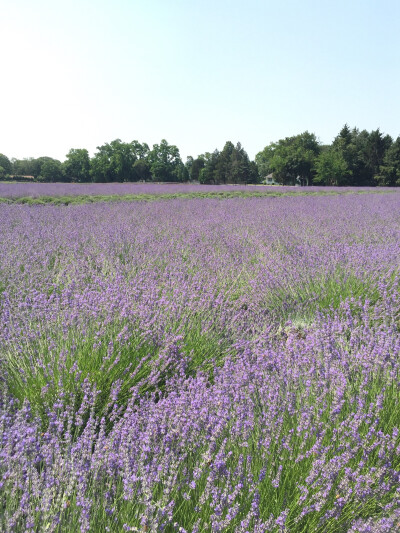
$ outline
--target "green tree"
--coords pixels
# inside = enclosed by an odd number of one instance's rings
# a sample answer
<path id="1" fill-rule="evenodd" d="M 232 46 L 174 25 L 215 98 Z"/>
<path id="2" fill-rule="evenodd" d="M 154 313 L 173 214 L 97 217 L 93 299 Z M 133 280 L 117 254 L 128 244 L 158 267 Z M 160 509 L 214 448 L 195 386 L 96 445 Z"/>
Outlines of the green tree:
<path id="1" fill-rule="evenodd" d="M 303 185 L 307 185 L 311 183 L 315 172 L 315 161 L 320 152 L 320 146 L 315 135 L 307 131 L 298 135 L 279 140 L 277 143 L 272 143 L 256 156 L 256 161 L 260 174 L 264 177 L 269 173 L 273 173 L 276 180 L 283 185 L 292 185 L 299 183 Z"/>
<path id="2" fill-rule="evenodd" d="M 192 179 L 197 179 L 202 183 L 226 184 L 229 183 L 255 183 L 259 182 L 259 175 L 257 167 L 255 163 L 250 161 L 246 152 L 239 142 L 235 146 L 231 141 L 227 141 L 222 151 L 215 150 L 213 153 L 207 153 L 198 157 L 192 164 Z"/>
<path id="3" fill-rule="evenodd" d="M 355 177 L 354 184 L 357 185 L 371 186 L 375 184 L 375 177 L 379 174 L 380 168 L 383 164 L 385 154 L 390 147 L 393 141 L 389 135 L 384 135 L 378 129 L 368 133 L 365 129 L 354 138 L 354 142 L 357 152 L 357 166 L 354 171 Z"/>
<path id="4" fill-rule="evenodd" d="M 182 161 L 180 157 L 179 150 L 175 145 L 169 145 L 167 141 L 163 139 L 160 144 L 154 144 L 153 147 L 148 156 L 153 181 L 170 182 L 179 181 L 181 170 Z"/>
<path id="5" fill-rule="evenodd" d="M 27 158 L 23 159 L 12 159 L 13 170 L 13 174 L 17 176 L 33 176 L 37 179 L 40 173 L 41 165 L 47 158 L 37 158 L 39 159 L 31 158 Z"/>
<path id="6" fill-rule="evenodd" d="M 46 156 L 42 156 L 38 158 L 28 160 L 31 170 L 30 175 L 33 175 L 35 179 L 39 179 L 44 180 L 44 176 L 42 172 L 42 169 L 45 163 L 50 163 L 48 169 L 54 168 L 52 169 L 55 170 L 55 175 L 57 179 L 53 178 L 47 181 L 62 181 L 62 173 L 60 174 L 56 169 L 57 163 L 61 164 L 61 162 L 50 157 Z M 57 161 L 56 165 L 51 166 L 51 163 Z M 46 169 L 45 174 L 49 173 Z"/>
<path id="7" fill-rule="evenodd" d="M 150 181 L 152 177 L 149 162 L 145 159 L 137 159 L 133 165 L 132 176 L 132 181 Z"/>
<path id="8" fill-rule="evenodd" d="M 135 181 L 135 175 L 132 169 L 137 158 L 135 151 L 137 148 L 135 144 L 137 141 L 130 143 L 124 143 L 119 138 L 96 148 L 98 149 L 91 161 L 91 172 L 92 180 L 96 182 L 112 182 Z"/>
<path id="9" fill-rule="evenodd" d="M 217 183 L 222 183 L 224 184 L 232 182 L 232 164 L 233 156 L 235 151 L 235 147 L 231 141 L 227 141 L 224 146 L 223 150 L 219 154 L 216 167 L 216 172 L 215 179 Z M 239 169 L 236 170 L 239 171 Z"/>
<path id="10" fill-rule="evenodd" d="M 150 149 L 147 143 L 141 143 L 135 140 L 130 143 L 132 153 L 136 159 L 133 165 L 133 168 L 131 176 L 131 181 L 151 181 L 151 174 L 149 158 Z"/>
<path id="11" fill-rule="evenodd" d="M 378 173 L 381 166 L 386 152 L 393 142 L 389 135 L 383 135 L 379 129 L 369 132 L 365 130 L 359 131 L 356 127 L 351 130 L 346 123 L 332 143 L 332 148 L 341 154 L 347 165 L 348 170 L 344 178 L 341 182 L 342 185 L 363 186 L 373 186 L 376 182 L 375 177 Z"/>
<path id="12" fill-rule="evenodd" d="M 194 160 L 192 156 L 187 156 L 186 163 L 185 161 L 185 166 L 187 170 L 189 175 L 189 179 L 191 179 L 192 170 L 193 162 Z"/>
<path id="13" fill-rule="evenodd" d="M 147 143 L 140 143 L 139 141 L 135 140 L 130 143 L 130 145 L 133 153 L 136 159 L 147 159 L 150 151 L 149 147 Z"/>
<path id="14" fill-rule="evenodd" d="M 270 146 L 265 147 L 262 151 L 258 152 L 255 157 L 255 163 L 257 167 L 258 172 L 263 180 L 268 174 L 272 172 L 269 162 L 273 155 L 273 150 L 271 150 L 271 144 Z"/>
<path id="15" fill-rule="evenodd" d="M 193 160 L 191 167 L 190 174 L 190 179 L 193 181 L 199 181 L 200 173 L 203 168 L 204 168 L 205 164 L 204 156 L 198 156 L 197 158 Z"/>
<path id="16" fill-rule="evenodd" d="M 71 149 L 66 156 L 66 160 L 63 164 L 63 168 L 65 176 L 66 181 L 81 182 L 85 182 L 90 181 L 90 160 L 88 151 L 85 149 Z"/>
<path id="17" fill-rule="evenodd" d="M 230 176 L 229 181 L 232 183 L 255 183 L 259 182 L 259 176 L 256 165 L 250 161 L 247 153 L 242 146 L 240 142 L 238 142 L 231 153 L 230 160 Z"/>
<path id="18" fill-rule="evenodd" d="M 0 153 L 0 179 L 3 179 L 12 174 L 12 166 L 11 162 L 8 158 L 8 157 L 3 154 Z"/>
<path id="19" fill-rule="evenodd" d="M 388 148 L 383 159 L 383 163 L 380 168 L 379 173 L 375 176 L 375 180 L 379 186 L 400 186 L 400 137 L 397 137 L 396 141 Z"/>
<path id="20" fill-rule="evenodd" d="M 41 165 L 40 174 L 38 178 L 40 181 L 51 182 L 58 182 L 63 181 L 63 167 L 61 161 L 50 158 L 42 158 L 45 159 Z"/>
<path id="21" fill-rule="evenodd" d="M 335 138 L 332 144 L 332 148 L 337 152 L 341 154 L 342 158 L 345 160 L 347 167 L 347 173 L 341 181 L 341 185 L 346 185 L 350 186 L 359 183 L 362 172 L 362 162 L 359 156 L 359 149 L 357 146 L 357 140 L 359 136 L 359 132 L 355 127 L 352 131 L 346 123 Z"/>
<path id="22" fill-rule="evenodd" d="M 219 174 L 217 168 L 218 161 L 220 153 L 217 149 L 211 153 L 207 152 L 202 156 L 198 156 L 204 159 L 204 164 L 203 168 L 199 171 L 199 182 L 203 184 L 213 184 L 218 183 Z"/>
<path id="23" fill-rule="evenodd" d="M 349 171 L 345 160 L 341 152 L 331 148 L 330 149 L 322 151 L 315 162 L 316 173 L 312 183 L 324 185 L 336 186 L 346 182 Z"/>
<path id="24" fill-rule="evenodd" d="M 17 176 L 27 175 L 29 175 L 24 173 L 26 172 L 22 172 L 23 168 L 23 161 L 25 160 L 16 159 L 18 158 L 14 158 L 11 160 L 12 168 L 12 173 Z"/>
<path id="25" fill-rule="evenodd" d="M 189 181 L 190 178 L 188 169 L 187 168 L 183 162 L 181 161 L 180 165 L 178 167 L 176 173 L 178 183 L 179 182 L 185 182 Z"/>
<path id="26" fill-rule="evenodd" d="M 250 165 L 249 172 L 250 178 L 247 183 L 257 184 L 261 183 L 262 179 L 260 174 L 258 170 L 258 167 L 255 161 L 250 161 Z"/>

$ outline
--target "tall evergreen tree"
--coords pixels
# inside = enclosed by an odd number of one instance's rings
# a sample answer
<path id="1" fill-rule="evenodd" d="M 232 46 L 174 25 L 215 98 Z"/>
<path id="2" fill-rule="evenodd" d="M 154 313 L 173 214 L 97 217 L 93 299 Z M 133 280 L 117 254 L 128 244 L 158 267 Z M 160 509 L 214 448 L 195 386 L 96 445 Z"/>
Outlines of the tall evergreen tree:
<path id="1" fill-rule="evenodd" d="M 213 153 L 206 152 L 203 157 L 204 159 L 204 167 L 200 170 L 199 175 L 199 179 L 200 183 L 207 184 L 213 184 L 218 183 L 218 178 L 219 176 L 217 168 L 218 161 L 220 153 L 217 149 Z"/>
<path id="2" fill-rule="evenodd" d="M 393 142 L 386 152 L 383 159 L 383 163 L 379 169 L 379 173 L 375 176 L 375 180 L 379 186 L 400 186 L 400 135 L 394 143 Z"/>

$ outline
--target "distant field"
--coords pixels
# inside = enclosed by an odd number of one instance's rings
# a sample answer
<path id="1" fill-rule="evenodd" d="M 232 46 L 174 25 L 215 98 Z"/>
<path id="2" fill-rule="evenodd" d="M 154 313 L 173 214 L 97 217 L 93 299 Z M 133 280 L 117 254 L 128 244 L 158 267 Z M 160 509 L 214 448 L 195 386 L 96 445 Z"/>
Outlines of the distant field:
<path id="1" fill-rule="evenodd" d="M 258 190 L 259 186 L 250 185 L 246 186 L 242 185 L 207 185 L 185 184 L 177 184 L 133 183 L 113 183 L 79 184 L 49 183 L 9 183 L 5 184 L 0 182 L 0 197 L 15 197 L 28 196 L 32 197 L 49 196 L 101 195 L 153 194 L 179 193 L 194 192 L 210 192 L 238 190 Z M 278 190 L 283 187 L 269 187 Z"/>
<path id="2" fill-rule="evenodd" d="M 194 198 L 198 197 L 221 198 L 274 196 L 331 195 L 381 193 L 391 193 L 397 189 L 383 188 L 320 187 L 304 187 L 249 185 L 206 185 L 184 184 L 128 183 L 89 184 L 37 183 L 0 183 L 0 203 L 52 204 L 62 205 L 99 202 L 132 201 L 181 198 Z"/>
<path id="3" fill-rule="evenodd" d="M 156 193 L 171 186 L 147 185 L 121 185 L 151 196 L 152 202 L 114 202 L 64 206 L 2 203 L 0 211 L 0 531 L 13 533 L 28 532 L 269 533 L 355 533 L 399 531 L 400 423 L 400 194 L 340 189 L 340 195 L 231 198 L 156 199 Z M 37 192 L 81 190 L 112 194 L 120 185 L 33 185 Z"/>

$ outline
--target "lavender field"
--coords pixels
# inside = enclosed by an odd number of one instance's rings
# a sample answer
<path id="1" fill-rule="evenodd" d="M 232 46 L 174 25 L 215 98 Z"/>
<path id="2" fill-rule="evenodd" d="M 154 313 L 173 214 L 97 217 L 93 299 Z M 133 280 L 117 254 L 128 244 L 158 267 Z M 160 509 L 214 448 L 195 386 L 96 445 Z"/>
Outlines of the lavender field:
<path id="1" fill-rule="evenodd" d="M 395 192 L 396 188 L 340 187 L 322 187 L 274 186 L 252 185 L 206 185 L 182 183 L 83 183 L 50 183 L 26 182 L 20 183 L 16 182 L 4 183 L 0 182 L 0 199 L 8 199 L 53 197 L 104 196 L 152 195 L 181 194 L 220 194 L 225 192 L 238 193 L 295 194 L 337 194 L 381 192 Z"/>
<path id="2" fill-rule="evenodd" d="M 28 183 L 0 183 L 0 197 L 8 198 L 29 197 L 37 198 L 43 196 L 66 196 L 89 195 L 117 195 L 140 194 L 155 194 L 195 192 L 219 192 L 217 191 L 259 190 L 261 186 L 249 185 L 201 185 L 181 183 L 162 184 L 150 183 L 68 183 L 40 183 L 36 182 Z M 296 187 L 279 187 L 274 186 L 272 189 L 281 191 L 289 189 L 296 190 Z"/>
<path id="3" fill-rule="evenodd" d="M 190 199 L 129 203 L 101 203 L 69 206 L 0 204 L 0 530 L 7 532 L 272 532 L 392 532 L 400 529 L 400 274 L 400 193 L 268 198 Z"/>

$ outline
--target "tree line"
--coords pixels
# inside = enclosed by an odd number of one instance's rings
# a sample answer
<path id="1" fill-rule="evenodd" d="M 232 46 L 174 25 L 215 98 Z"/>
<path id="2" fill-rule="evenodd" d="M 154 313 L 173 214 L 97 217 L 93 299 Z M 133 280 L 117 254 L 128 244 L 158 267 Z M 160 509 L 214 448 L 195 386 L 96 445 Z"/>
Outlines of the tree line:
<path id="1" fill-rule="evenodd" d="M 129 143 L 116 139 L 97 148 L 97 151 L 91 159 L 86 149 L 70 149 L 64 162 L 48 157 L 9 160 L 5 155 L 0 154 L 0 179 L 32 177 L 37 181 L 50 182 L 136 182 L 140 181 L 177 182 L 197 181 L 201 183 L 259 183 L 260 177 L 255 162 L 250 162 L 248 155 L 239 143 L 235 146 L 228 141 L 221 152 L 205 153 L 196 158 L 188 157 L 186 163 L 182 163 L 178 147 L 171 145 L 164 139 L 150 149 L 148 145 L 135 140 Z"/>
<path id="2" fill-rule="evenodd" d="M 400 186 L 400 136 L 395 141 L 388 135 L 384 135 L 379 129 L 369 132 L 355 128 L 351 129 L 346 123 L 330 145 L 321 145 L 314 134 L 307 132 L 291 137 L 287 137 L 269 145 L 256 155 L 256 161 L 258 169 L 261 175 L 272 174 L 275 180 L 283 185 L 296 184 L 306 185 L 353 186 Z"/>
<path id="3" fill-rule="evenodd" d="M 284 185 L 375 186 L 400 186 L 400 136 L 395 141 L 388 135 L 384 135 L 379 129 L 369 132 L 365 130 L 351 129 L 346 123 L 330 145 L 321 145 L 314 133 L 306 132 L 271 143 L 256 155 L 255 161 L 251 161 L 240 143 L 227 142 L 221 151 L 207 152 L 194 158 L 189 156 L 184 164 L 177 147 L 168 143 L 165 139 L 151 148 L 146 144 L 135 140 L 129 143 L 117 139 L 98 147 L 93 157 L 89 158 L 89 152 L 83 148 L 69 150 L 64 162 L 48 157 L 11 159 L 0 153 L 0 179 L 23 179 L 30 175 L 36 181 L 53 182 L 132 182 L 145 181 L 168 182 L 184 182 L 193 181 L 206 184 L 222 184 L 263 183 L 268 175 L 277 183 Z"/>

